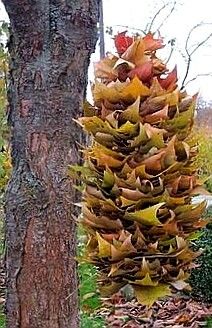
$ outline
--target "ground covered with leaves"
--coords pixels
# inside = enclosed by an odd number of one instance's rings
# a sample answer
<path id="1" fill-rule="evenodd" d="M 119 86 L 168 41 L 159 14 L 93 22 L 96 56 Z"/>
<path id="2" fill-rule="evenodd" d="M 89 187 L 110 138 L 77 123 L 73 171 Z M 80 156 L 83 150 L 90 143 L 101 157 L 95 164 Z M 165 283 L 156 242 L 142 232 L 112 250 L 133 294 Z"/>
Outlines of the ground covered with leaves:
<path id="1" fill-rule="evenodd" d="M 201 303 L 186 296 L 176 296 L 173 298 L 168 298 L 165 300 L 156 302 L 154 306 L 150 309 L 140 305 L 134 300 L 130 301 L 126 301 L 120 294 L 116 294 L 113 298 L 105 302 L 105 307 L 103 307 L 99 310 L 99 314 L 106 318 L 106 327 L 110 327 L 137 328 L 141 327 L 146 328 L 161 328 L 166 327 L 173 328 L 188 327 L 192 328 L 205 327 L 212 327 L 212 322 L 210 318 L 212 311 L 212 305 Z"/>

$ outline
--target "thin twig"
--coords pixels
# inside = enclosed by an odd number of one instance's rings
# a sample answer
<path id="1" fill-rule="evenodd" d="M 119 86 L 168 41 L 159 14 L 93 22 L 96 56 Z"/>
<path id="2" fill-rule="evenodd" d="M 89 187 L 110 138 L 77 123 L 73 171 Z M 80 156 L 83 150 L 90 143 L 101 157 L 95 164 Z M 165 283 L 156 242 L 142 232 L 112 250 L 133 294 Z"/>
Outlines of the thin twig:
<path id="1" fill-rule="evenodd" d="M 157 31 L 160 31 L 161 27 L 163 26 L 166 21 L 167 23 L 167 21 L 174 11 L 176 6 L 176 1 L 174 1 L 172 8 L 171 7 L 170 11 L 165 18 L 164 20 L 163 18 L 163 20 L 154 33 Z"/>
<path id="2" fill-rule="evenodd" d="M 174 48 L 175 47 L 171 46 L 170 54 L 169 55 L 165 62 L 166 66 L 167 65 L 171 58 L 174 50 Z"/>
<path id="3" fill-rule="evenodd" d="M 212 35 L 212 33 L 209 34 L 208 37 L 199 43 L 197 45 L 191 52 L 189 52 L 189 48 L 188 47 L 191 35 L 197 28 L 208 25 L 212 25 L 212 23 L 209 23 L 201 22 L 197 24 L 193 27 L 191 29 L 188 34 L 186 41 L 185 48 L 185 52 L 186 50 L 187 55 L 191 55 L 203 44 L 209 40 Z"/>
<path id="4" fill-rule="evenodd" d="M 185 85 L 186 86 L 190 83 L 196 80 L 197 78 L 207 76 L 212 76 L 212 72 L 208 73 L 206 73 L 198 74 L 194 77 L 186 82 Z"/>
<path id="5" fill-rule="evenodd" d="M 189 71 L 190 69 L 191 63 L 191 59 L 190 54 L 187 62 L 187 65 L 185 75 L 183 79 L 182 84 L 180 90 L 183 90 L 185 86 L 185 82 L 188 76 Z"/>
<path id="6" fill-rule="evenodd" d="M 194 48 L 190 54 L 191 55 L 195 54 L 193 53 L 196 52 L 197 49 L 198 51 L 198 48 L 202 46 L 204 44 L 212 37 L 212 32 L 206 37 L 208 38 L 206 38 L 202 41 Z"/>
<path id="7" fill-rule="evenodd" d="M 160 13 L 170 4 L 167 3 L 165 4 L 156 12 L 151 21 L 149 25 L 149 31 L 150 33 L 155 20 Z"/>
<path id="8" fill-rule="evenodd" d="M 189 51 L 189 42 L 192 34 L 196 29 L 205 25 L 212 25 L 212 23 L 207 23 L 201 22 L 192 27 L 191 30 L 190 30 L 186 39 L 185 47 L 185 51 L 187 55 L 187 65 L 185 75 L 182 82 L 181 89 L 181 90 L 184 89 L 185 85 L 186 85 L 185 82 L 188 76 L 190 70 L 192 58 L 193 54 L 202 46 L 212 37 L 212 32 L 204 39 L 195 46 L 192 51 Z"/>

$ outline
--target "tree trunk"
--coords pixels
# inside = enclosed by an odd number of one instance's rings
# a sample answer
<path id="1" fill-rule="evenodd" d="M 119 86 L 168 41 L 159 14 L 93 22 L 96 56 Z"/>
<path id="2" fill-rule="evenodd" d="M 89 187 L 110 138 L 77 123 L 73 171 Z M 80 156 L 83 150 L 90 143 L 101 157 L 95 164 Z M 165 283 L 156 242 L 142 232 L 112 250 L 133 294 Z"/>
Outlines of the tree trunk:
<path id="1" fill-rule="evenodd" d="M 81 105 L 87 82 L 86 78 L 90 55 L 94 50 L 96 42 L 99 0 L 4 0 L 11 24 L 11 36 L 9 42 L 9 49 L 11 57 L 10 69 L 9 108 L 8 118 L 12 134 L 12 155 L 13 171 L 6 195 L 7 285 L 7 298 L 6 302 L 7 328 L 78 328 L 78 313 L 75 250 L 76 241 L 74 201 L 76 197 L 72 182 L 67 176 L 68 165 L 78 162 L 78 142 L 80 142 L 80 133 L 72 118 L 79 116 Z"/>

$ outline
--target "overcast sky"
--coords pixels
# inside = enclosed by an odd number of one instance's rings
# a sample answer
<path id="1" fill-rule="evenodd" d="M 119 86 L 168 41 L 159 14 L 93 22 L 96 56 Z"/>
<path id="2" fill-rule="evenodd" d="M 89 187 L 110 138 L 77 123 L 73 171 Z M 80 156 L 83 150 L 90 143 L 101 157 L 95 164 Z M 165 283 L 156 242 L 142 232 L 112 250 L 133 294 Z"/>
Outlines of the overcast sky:
<path id="1" fill-rule="evenodd" d="M 104 10 L 104 17 L 105 27 L 111 26 L 116 31 L 122 31 L 127 29 L 120 26 L 129 26 L 129 33 L 133 31 L 132 28 L 144 29 L 146 25 L 154 15 L 158 9 L 162 7 L 165 1 L 161 0 L 103 0 Z M 185 41 L 190 29 L 199 22 L 212 23 L 212 0 L 206 0 L 196 1 L 194 0 L 177 0 L 177 5 L 175 10 L 171 16 L 161 29 L 161 33 L 165 38 L 165 42 L 176 37 L 176 46 L 184 53 Z M 188 80 L 190 80 L 198 74 L 204 74 L 212 72 L 212 37 L 211 40 L 194 55 L 192 59 L 190 74 Z M 188 92 L 194 93 L 199 90 L 205 98 L 212 100 L 212 77 L 202 77 L 187 85 Z M 175 51 L 169 64 L 171 69 L 177 63 L 179 76 L 182 79 L 185 73 L 186 67 L 185 61 L 179 51 Z M 194 32 L 191 39 L 190 46 L 194 46 L 200 42 L 212 32 L 212 25 L 207 25 Z M 170 1 L 170 7 L 163 11 L 158 17 L 153 28 L 157 28 L 167 15 L 174 1 Z M 112 37 L 106 34 L 105 40 L 106 44 L 106 51 L 114 51 Z M 6 20 L 7 16 L 2 4 L 0 4 L 0 20 Z M 92 61 L 98 59 L 99 53 L 98 48 L 96 52 L 92 57 Z M 162 58 L 166 58 L 168 51 L 160 53 Z M 92 65 L 89 71 L 89 78 L 92 79 Z"/>

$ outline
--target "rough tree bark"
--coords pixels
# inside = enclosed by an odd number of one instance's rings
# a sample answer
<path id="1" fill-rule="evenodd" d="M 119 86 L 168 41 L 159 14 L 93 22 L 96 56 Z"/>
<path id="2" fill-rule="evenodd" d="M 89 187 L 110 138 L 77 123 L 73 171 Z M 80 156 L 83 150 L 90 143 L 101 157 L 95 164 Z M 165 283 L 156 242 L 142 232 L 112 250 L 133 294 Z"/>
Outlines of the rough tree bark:
<path id="1" fill-rule="evenodd" d="M 10 69 L 9 108 L 8 118 L 12 133 L 12 152 L 13 172 L 6 196 L 7 282 L 7 298 L 6 302 L 7 328 L 74 328 L 78 326 L 76 266 L 75 258 L 75 222 L 73 217 L 75 193 L 72 184 L 67 176 L 67 168 L 69 164 L 76 163 L 78 155 L 77 144 L 80 132 L 71 119 L 79 115 L 82 100 L 86 86 L 86 78 L 90 55 L 94 51 L 97 35 L 97 24 L 99 13 L 99 0 L 3 0 L 10 18 L 11 28 L 11 36 L 9 42 L 9 49 L 11 57 Z"/>

